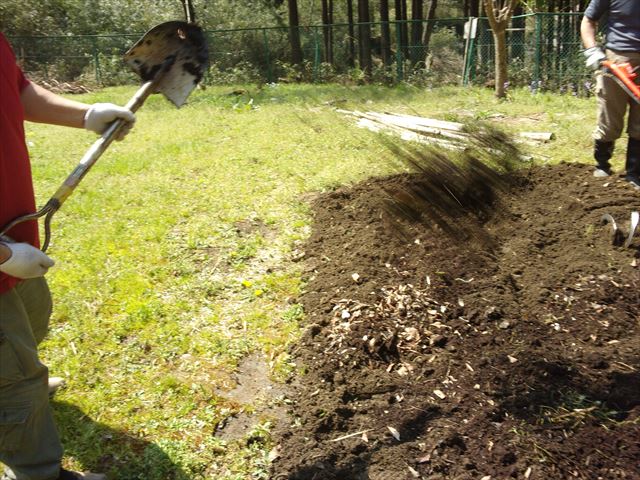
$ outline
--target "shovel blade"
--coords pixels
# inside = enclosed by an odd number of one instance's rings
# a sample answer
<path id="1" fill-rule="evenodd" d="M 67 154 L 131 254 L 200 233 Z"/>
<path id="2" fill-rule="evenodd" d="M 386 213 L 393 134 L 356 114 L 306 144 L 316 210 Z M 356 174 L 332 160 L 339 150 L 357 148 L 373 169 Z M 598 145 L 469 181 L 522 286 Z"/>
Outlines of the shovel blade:
<path id="1" fill-rule="evenodd" d="M 199 26 L 180 21 L 171 21 L 156 26 L 150 30 L 130 49 L 125 53 L 124 60 L 140 77 L 145 82 L 157 80 L 155 93 L 161 93 L 178 107 L 182 106 L 191 92 L 197 85 L 203 76 L 208 64 L 208 50 L 205 35 Z"/>

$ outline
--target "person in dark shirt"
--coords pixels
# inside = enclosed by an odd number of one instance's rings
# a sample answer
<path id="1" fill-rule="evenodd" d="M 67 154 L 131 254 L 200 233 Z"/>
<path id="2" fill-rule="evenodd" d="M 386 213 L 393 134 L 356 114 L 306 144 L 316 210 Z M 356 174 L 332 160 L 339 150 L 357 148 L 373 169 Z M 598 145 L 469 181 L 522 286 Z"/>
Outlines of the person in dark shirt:
<path id="1" fill-rule="evenodd" d="M 581 37 L 585 49 L 586 65 L 590 68 L 598 70 L 601 62 L 605 59 L 618 63 L 628 62 L 636 69 L 640 68 L 640 0 L 591 0 L 585 12 L 581 25 Z M 626 171 L 626 178 L 635 188 L 640 189 L 640 105 L 632 101 L 628 94 L 611 78 L 600 74 L 597 79 L 596 93 L 598 104 L 598 123 L 593 135 L 595 141 L 594 154 L 596 165 L 594 177 L 606 177 L 613 173 L 609 162 L 612 156 L 615 142 L 623 132 L 625 114 L 629 108 L 627 124 L 628 141 L 625 167 Z M 596 39 L 598 24 L 606 14 L 608 20 L 606 33 L 605 50 L 598 45 Z"/>

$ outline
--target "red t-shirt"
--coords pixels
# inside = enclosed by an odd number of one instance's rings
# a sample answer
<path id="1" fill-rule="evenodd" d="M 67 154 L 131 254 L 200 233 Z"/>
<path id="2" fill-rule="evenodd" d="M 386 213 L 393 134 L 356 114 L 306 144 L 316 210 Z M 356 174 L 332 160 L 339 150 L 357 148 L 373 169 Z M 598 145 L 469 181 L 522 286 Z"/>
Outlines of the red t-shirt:
<path id="1" fill-rule="evenodd" d="M 35 203 L 30 164 L 24 131 L 24 112 L 20 97 L 21 92 L 29 83 L 16 63 L 14 54 L 4 35 L 0 32 L 0 227 L 5 225 L 18 216 L 35 212 Z M 36 221 L 29 221 L 16 226 L 6 234 L 18 242 L 27 242 L 39 248 L 38 226 Z M 12 289 L 20 280 L 0 273 L 0 294 Z"/>

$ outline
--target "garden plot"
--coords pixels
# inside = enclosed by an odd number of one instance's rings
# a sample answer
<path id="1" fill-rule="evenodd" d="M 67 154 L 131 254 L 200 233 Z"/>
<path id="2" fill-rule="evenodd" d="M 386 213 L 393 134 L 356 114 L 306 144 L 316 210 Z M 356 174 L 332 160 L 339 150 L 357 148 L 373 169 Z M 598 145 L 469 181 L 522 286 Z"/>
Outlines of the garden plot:
<path id="1" fill-rule="evenodd" d="M 372 180 L 324 194 L 314 202 L 314 230 L 305 248 L 307 286 L 302 298 L 307 317 L 306 333 L 294 352 L 297 362 L 307 370 L 296 382 L 291 423 L 280 425 L 272 458 L 272 479 L 461 479 L 640 478 L 640 239 L 636 238 L 629 249 L 612 246 L 610 229 L 599 224 L 605 212 L 625 224 L 631 211 L 640 209 L 640 196 L 620 179 L 593 179 L 589 166 L 564 164 L 528 169 L 507 175 L 505 187 L 479 215 L 459 216 L 453 211 L 449 222 L 466 226 L 447 236 L 428 214 L 428 201 L 413 212 L 395 208 L 406 193 L 420 191 L 427 181 L 422 174 L 406 174 Z"/>

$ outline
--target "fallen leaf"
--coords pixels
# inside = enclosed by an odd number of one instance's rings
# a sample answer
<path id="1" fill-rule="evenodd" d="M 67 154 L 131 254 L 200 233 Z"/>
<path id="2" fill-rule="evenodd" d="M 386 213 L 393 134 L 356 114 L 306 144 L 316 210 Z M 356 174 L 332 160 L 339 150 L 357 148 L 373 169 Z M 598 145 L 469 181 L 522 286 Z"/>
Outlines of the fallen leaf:
<path id="1" fill-rule="evenodd" d="M 269 462 L 272 462 L 281 456 L 281 450 L 283 448 L 279 445 L 277 445 L 269 452 L 268 457 Z"/>

